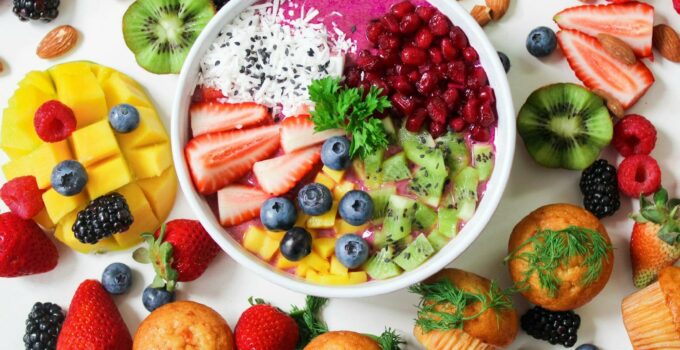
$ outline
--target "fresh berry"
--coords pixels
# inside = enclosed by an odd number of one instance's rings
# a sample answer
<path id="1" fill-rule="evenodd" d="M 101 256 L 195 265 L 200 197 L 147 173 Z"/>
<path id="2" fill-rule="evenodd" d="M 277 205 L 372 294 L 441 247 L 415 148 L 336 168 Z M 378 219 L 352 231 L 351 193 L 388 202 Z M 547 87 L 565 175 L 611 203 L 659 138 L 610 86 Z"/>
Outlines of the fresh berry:
<path id="1" fill-rule="evenodd" d="M 536 57 L 544 57 L 552 53 L 555 49 L 557 45 L 557 42 L 555 34 L 553 30 L 547 27 L 542 26 L 534 29 L 528 35 L 526 42 L 526 47 L 530 54 Z"/>
<path id="2" fill-rule="evenodd" d="M 338 210 L 341 217 L 348 223 L 355 226 L 359 226 L 362 225 L 371 219 L 374 207 L 372 199 L 365 191 L 353 190 L 345 194 L 340 201 Z"/>
<path id="3" fill-rule="evenodd" d="M 57 341 L 57 349 L 96 349 L 119 350 L 128 350 L 132 348 L 132 339 L 130 333 L 110 295 L 106 292 L 98 281 L 92 280 L 85 280 L 77 289 L 69 307 L 68 312 Z"/>
<path id="4" fill-rule="evenodd" d="M 575 349 L 578 350 L 599 350 L 598 347 L 592 344 L 582 344 Z"/>
<path id="5" fill-rule="evenodd" d="M 256 162 L 269 157 L 279 148 L 279 125 L 270 125 L 252 129 L 229 131 L 206 134 L 194 138 L 185 146 L 185 154 L 194 184 L 201 194 L 213 194 L 227 185 L 241 178 L 251 170 Z"/>
<path id="6" fill-rule="evenodd" d="M 608 93 L 618 101 L 626 108 L 632 106 L 649 88 L 654 82 L 654 77 L 651 71 L 640 61 L 633 65 L 627 65 L 609 55 L 601 44 L 596 38 L 577 31 L 565 29 L 558 32 L 558 42 L 570 66 L 578 78 L 591 90 L 599 89 Z"/>
<path id="7" fill-rule="evenodd" d="M 345 136 L 334 136 L 325 141 L 322 147 L 321 155 L 321 159 L 324 165 L 325 165 L 331 169 L 338 170 L 345 170 L 349 165 L 351 160 L 349 152 L 350 148 L 350 142 Z"/>
<path id="8" fill-rule="evenodd" d="M 139 126 L 140 120 L 140 115 L 138 110 L 134 106 L 127 104 L 120 104 L 115 106 L 109 111 L 108 120 L 111 127 L 119 133 L 128 133 L 133 131 Z"/>
<path id="9" fill-rule="evenodd" d="M 333 198 L 329 189 L 324 185 L 317 183 L 311 183 L 304 186 L 298 193 L 297 200 L 300 207 L 305 214 L 315 216 L 321 215 L 329 211 L 333 203 Z"/>
<path id="10" fill-rule="evenodd" d="M 88 175 L 86 170 L 81 163 L 75 160 L 66 160 L 57 164 L 52 171 L 50 180 L 53 189 L 60 194 L 66 196 L 73 196 L 81 193 L 84 189 L 88 181 Z"/>
<path id="11" fill-rule="evenodd" d="M 531 336 L 537 339 L 546 341 L 553 345 L 562 345 L 566 347 L 570 347 L 576 344 L 577 338 L 577 334 L 580 324 L 580 317 L 572 311 L 564 311 L 558 312 L 546 310 L 539 306 L 535 306 L 521 317 L 521 327 Z"/>
<path id="12" fill-rule="evenodd" d="M 285 231 L 291 229 L 295 223 L 297 216 L 295 205 L 289 199 L 282 197 L 277 197 L 266 200 L 262 205 L 260 212 L 260 219 L 262 223 L 268 230 L 275 231 Z"/>
<path id="13" fill-rule="evenodd" d="M 648 155 L 634 155 L 627 158 L 619 165 L 618 172 L 618 180 L 620 191 L 630 197 L 636 198 L 642 195 L 650 195 L 660 188 L 661 184 L 661 170 L 656 160 Z"/>
<path id="14" fill-rule="evenodd" d="M 4 184 L 0 190 L 0 197 L 10 210 L 15 214 L 24 219 L 29 219 L 34 217 L 44 208 L 44 204 L 41 191 L 38 187 L 35 176 L 23 176 L 15 178 Z"/>
<path id="15" fill-rule="evenodd" d="M 266 200 L 270 198 L 268 194 L 256 188 L 250 186 L 237 184 L 235 185 L 230 185 L 218 191 L 218 207 L 220 222 L 223 226 L 234 226 L 259 216 L 261 207 Z"/>
<path id="16" fill-rule="evenodd" d="M 590 166 L 583 171 L 580 182 L 580 189 L 584 197 L 583 202 L 585 208 L 599 218 L 613 215 L 620 208 L 620 201 L 616 168 L 603 159 L 596 161 Z"/>
<path id="17" fill-rule="evenodd" d="M 64 315 L 61 308 L 57 305 L 49 302 L 44 303 L 38 302 L 33 305 L 26 321 L 26 326 L 25 333 L 23 337 L 23 341 L 26 349 L 52 350 L 56 350 L 57 340 L 58 336 L 64 321 Z"/>
<path id="18" fill-rule="evenodd" d="M 355 234 L 348 234 L 341 237 L 336 241 L 335 250 L 335 254 L 340 263 L 346 267 L 352 269 L 359 267 L 367 260 L 369 254 L 370 248 L 365 239 Z"/>
<path id="19" fill-rule="evenodd" d="M 622 156 L 627 157 L 633 155 L 640 154 L 649 155 L 655 147 L 657 136 L 657 131 L 650 121 L 644 117 L 639 115 L 627 115 L 614 126 L 614 135 L 612 143 L 617 150 Z"/>
<path id="20" fill-rule="evenodd" d="M 509 58 L 505 53 L 498 51 L 499 58 L 503 66 L 506 73 L 508 73 L 511 67 L 511 63 Z"/>
<path id="21" fill-rule="evenodd" d="M 88 204 L 86 208 L 78 212 L 76 220 L 72 228 L 75 237 L 81 242 L 87 244 L 95 244 L 101 240 L 112 235 L 126 231 L 132 224 L 134 220 L 126 200 L 121 194 L 114 192 L 97 198 Z"/>
<path id="22" fill-rule="evenodd" d="M 673 0 L 673 6 L 675 10 L 679 15 L 680 13 L 680 0 Z"/>
<path id="23" fill-rule="evenodd" d="M 192 132 L 194 137 L 205 134 L 215 132 L 246 128 L 253 125 L 262 124 L 272 120 L 267 107 L 254 103 L 239 103 L 235 104 L 227 103 L 222 103 L 215 101 L 204 102 L 192 104 L 190 108 L 190 116 Z"/>
<path id="24" fill-rule="evenodd" d="M 280 243 L 280 252 L 287 260 L 294 261 L 298 261 L 309 255 L 312 249 L 312 237 L 310 233 L 303 228 L 298 227 L 294 227 L 286 232 Z"/>
<path id="25" fill-rule="evenodd" d="M 165 288 L 156 288 L 149 286 L 144 289 L 142 297 L 142 301 L 144 306 L 147 310 L 151 312 L 160 307 L 171 302 L 175 301 L 175 291 L 170 292 Z"/>
<path id="26" fill-rule="evenodd" d="M 214 101 L 225 97 L 221 90 L 216 88 L 208 87 L 201 85 L 196 88 L 192 97 L 192 102 L 201 102 Z"/>
<path id="27" fill-rule="evenodd" d="M 44 142 L 58 142 L 67 139 L 76 128 L 76 119 L 72 110 L 67 106 L 56 100 L 52 100 L 46 102 L 36 110 L 34 118 L 34 126 L 37 134 Z"/>
<path id="28" fill-rule="evenodd" d="M 56 267 L 58 260 L 58 252 L 56 247 L 35 222 L 31 220 L 24 220 L 12 212 L 0 214 L 0 277 L 16 277 L 42 273 L 50 271 Z"/>
<path id="29" fill-rule="evenodd" d="M 258 304 L 250 307 L 240 317 L 235 327 L 235 334 L 236 348 L 240 350 L 295 350 L 299 339 L 299 329 L 295 320 L 280 310 L 267 304 Z"/>
<path id="30" fill-rule="evenodd" d="M 402 1 L 393 5 L 390 9 L 390 13 L 399 19 L 403 18 L 407 15 L 415 11 L 415 7 L 410 1 L 406 0 L 407 1 Z"/>
<path id="31" fill-rule="evenodd" d="M 59 11 L 60 0 L 13 0 L 13 11 L 15 14 L 21 21 L 38 20 L 45 22 L 49 22 L 58 17 Z"/>
<path id="32" fill-rule="evenodd" d="M 253 170 L 259 184 L 264 191 L 272 195 L 280 195 L 289 191 L 296 186 L 299 181 L 313 169 L 320 159 L 320 147 L 311 147 L 303 149 L 274 158 L 254 163 Z"/>
<path id="33" fill-rule="evenodd" d="M 113 263 L 107 266 L 103 272 L 101 280 L 102 285 L 107 292 L 111 294 L 117 295 L 126 293 L 130 288 L 132 284 L 132 271 L 126 264 L 116 262 L 118 263 Z"/>
<path id="34" fill-rule="evenodd" d="M 315 125 L 307 115 L 285 118 L 281 124 L 281 145 L 284 151 L 287 153 L 306 148 L 313 145 L 319 144 L 334 136 L 344 136 L 346 132 L 342 129 L 332 129 L 319 132 L 315 132 Z"/>

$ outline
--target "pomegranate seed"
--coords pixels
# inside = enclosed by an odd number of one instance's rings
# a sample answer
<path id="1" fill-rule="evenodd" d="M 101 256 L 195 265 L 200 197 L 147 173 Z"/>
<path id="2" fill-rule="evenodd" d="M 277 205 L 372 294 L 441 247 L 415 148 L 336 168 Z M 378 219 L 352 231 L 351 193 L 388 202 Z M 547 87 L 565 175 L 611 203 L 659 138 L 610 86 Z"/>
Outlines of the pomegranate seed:
<path id="1" fill-rule="evenodd" d="M 444 77 L 446 77 L 448 73 L 448 67 L 445 63 L 441 63 L 436 65 L 436 70 L 439 74 L 439 76 Z"/>
<path id="2" fill-rule="evenodd" d="M 461 132 L 465 129 L 466 124 L 465 120 L 461 117 L 457 117 L 450 120 L 449 124 L 452 130 L 456 132 Z"/>
<path id="3" fill-rule="evenodd" d="M 380 21 L 374 20 L 368 24 L 366 32 L 366 36 L 369 41 L 373 43 L 377 43 L 381 35 L 386 31 L 385 27 Z"/>
<path id="4" fill-rule="evenodd" d="M 363 50 L 359 55 L 357 59 L 357 65 L 362 69 L 366 71 L 374 71 L 378 70 L 382 66 L 381 61 L 377 56 L 373 56 L 368 50 Z"/>
<path id="5" fill-rule="evenodd" d="M 483 68 L 481 66 L 477 67 L 474 67 L 471 72 L 467 79 L 467 85 L 474 89 L 478 89 L 486 85 L 487 85 L 488 81 L 487 76 Z"/>
<path id="6" fill-rule="evenodd" d="M 449 107 L 449 109 L 454 109 L 457 105 L 460 100 L 460 95 L 457 89 L 453 89 L 449 88 L 443 92 L 442 97 Z"/>
<path id="7" fill-rule="evenodd" d="M 450 22 L 447 17 L 440 13 L 438 13 L 433 15 L 430 19 L 428 24 L 430 29 L 433 34 L 439 36 L 443 36 L 449 34 Z"/>
<path id="8" fill-rule="evenodd" d="M 481 88 L 478 93 L 478 98 L 483 102 L 490 101 L 491 103 L 495 102 L 495 98 L 493 89 L 489 86 L 488 85 Z"/>
<path id="9" fill-rule="evenodd" d="M 424 50 L 419 48 L 413 47 L 406 47 L 402 49 L 401 55 L 401 59 L 404 64 L 415 66 L 419 66 L 425 63 L 427 59 L 427 56 Z"/>
<path id="10" fill-rule="evenodd" d="M 474 63 L 478 59 L 478 55 L 476 50 L 472 47 L 469 46 L 464 49 L 463 50 L 463 57 L 466 62 L 470 63 Z"/>
<path id="11" fill-rule="evenodd" d="M 375 87 L 381 90 L 380 96 L 388 96 L 390 92 L 390 88 L 388 84 L 386 83 L 384 79 L 380 78 L 375 80 L 370 81 L 370 84 Z"/>
<path id="12" fill-rule="evenodd" d="M 387 15 L 382 16 L 380 20 L 380 21 L 389 32 L 395 33 L 399 33 L 399 21 L 394 15 L 390 14 L 385 14 Z"/>
<path id="13" fill-rule="evenodd" d="M 428 49 L 428 55 L 429 57 L 431 62 L 435 64 L 439 64 L 443 62 L 443 55 L 440 49 L 436 47 L 432 47 Z"/>
<path id="14" fill-rule="evenodd" d="M 438 124 L 445 124 L 446 122 L 448 111 L 446 104 L 444 100 L 436 96 L 429 97 L 427 104 L 427 111 L 429 116 L 431 120 Z"/>
<path id="15" fill-rule="evenodd" d="M 346 78 L 346 81 L 349 86 L 354 87 L 358 86 L 361 80 L 361 74 L 359 70 L 355 67 L 351 67 L 353 68 L 349 68 L 348 72 L 345 74 Z"/>
<path id="16" fill-rule="evenodd" d="M 430 71 L 427 71 L 422 74 L 420 80 L 416 84 L 416 88 L 422 95 L 427 95 L 435 89 L 439 81 L 439 76 L 435 69 Z"/>
<path id="17" fill-rule="evenodd" d="M 396 75 L 391 78 L 390 81 L 392 88 L 401 93 L 407 95 L 414 94 L 414 89 L 412 85 L 406 76 Z"/>
<path id="18" fill-rule="evenodd" d="M 444 123 L 437 123 L 433 121 L 429 123 L 428 128 L 429 133 L 431 134 L 433 138 L 436 138 L 443 135 L 446 131 L 446 124 Z"/>
<path id="19" fill-rule="evenodd" d="M 420 48 L 425 49 L 429 48 L 433 41 L 434 37 L 432 33 L 428 28 L 424 27 L 423 26 L 416 34 L 414 38 L 414 42 L 416 46 Z"/>
<path id="20" fill-rule="evenodd" d="M 378 48 L 381 49 L 396 49 L 400 47 L 401 43 L 400 39 L 394 34 L 384 34 L 379 38 L 378 43 Z"/>
<path id="21" fill-rule="evenodd" d="M 409 13 L 403 17 L 400 23 L 400 32 L 405 34 L 409 34 L 415 32 L 421 27 L 422 21 L 418 15 L 414 13 Z"/>
<path id="22" fill-rule="evenodd" d="M 483 102 L 480 108 L 480 113 L 477 121 L 480 126 L 486 127 L 490 127 L 496 120 L 495 114 L 492 105 L 490 101 L 485 101 L 487 102 Z"/>
<path id="23" fill-rule="evenodd" d="M 474 90 L 470 88 L 466 88 L 464 91 L 464 95 L 466 99 L 474 98 L 475 96 L 475 92 Z"/>
<path id="24" fill-rule="evenodd" d="M 407 96 L 397 92 L 391 96 L 391 101 L 403 114 L 409 115 L 415 110 L 416 106 L 416 102 L 414 98 L 410 96 Z"/>
<path id="25" fill-rule="evenodd" d="M 386 66 L 392 66 L 398 63 L 399 63 L 399 54 L 397 50 L 393 49 L 386 49 L 384 50 L 382 49 L 378 51 L 378 56 L 382 61 L 382 63 Z"/>
<path id="26" fill-rule="evenodd" d="M 409 82 L 410 80 L 413 84 L 414 83 L 418 82 L 420 78 L 420 74 L 419 72 L 414 70 L 415 71 L 410 71 L 407 76 L 408 76 Z"/>
<path id="27" fill-rule="evenodd" d="M 452 61 L 456 59 L 458 55 L 458 49 L 454 46 L 453 41 L 449 38 L 445 38 L 441 40 L 440 47 L 444 58 L 448 61 Z"/>
<path id="28" fill-rule="evenodd" d="M 475 98 L 469 98 L 465 104 L 462 109 L 462 116 L 466 122 L 471 123 L 471 124 L 476 122 L 480 111 L 479 108 L 479 101 Z"/>
<path id="29" fill-rule="evenodd" d="M 466 77 L 465 64 L 461 61 L 456 61 L 447 63 L 448 69 L 448 76 L 451 81 L 459 85 L 463 85 L 466 81 Z"/>
<path id="30" fill-rule="evenodd" d="M 457 49 L 462 50 L 466 47 L 468 46 L 468 40 L 466 35 L 460 27 L 456 26 L 453 26 L 449 32 L 449 38 L 453 41 L 454 45 Z"/>
<path id="31" fill-rule="evenodd" d="M 436 8 L 429 6 L 418 6 L 415 10 L 416 13 L 421 19 L 425 21 L 429 21 L 436 12 Z"/>
<path id="32" fill-rule="evenodd" d="M 470 128 L 470 132 L 472 137 L 475 141 L 484 142 L 485 142 L 489 141 L 490 137 L 490 133 L 488 129 L 478 125 L 472 125 Z"/>
<path id="33" fill-rule="evenodd" d="M 425 108 L 419 108 L 413 113 L 409 115 L 406 121 L 406 129 L 412 132 L 419 132 L 428 114 Z"/>
<path id="34" fill-rule="evenodd" d="M 400 19 L 413 12 L 415 8 L 415 6 L 409 1 L 403 1 L 393 5 L 390 10 L 391 14 Z"/>

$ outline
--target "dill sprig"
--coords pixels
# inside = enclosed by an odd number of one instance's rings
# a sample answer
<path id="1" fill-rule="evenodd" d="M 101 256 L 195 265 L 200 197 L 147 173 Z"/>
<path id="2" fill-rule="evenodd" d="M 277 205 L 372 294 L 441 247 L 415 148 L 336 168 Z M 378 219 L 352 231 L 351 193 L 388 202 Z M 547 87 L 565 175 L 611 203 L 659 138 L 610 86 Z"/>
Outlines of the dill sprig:
<path id="1" fill-rule="evenodd" d="M 604 262 L 608 261 L 612 245 L 597 231 L 581 227 L 571 226 L 565 229 L 557 231 L 548 229 L 539 229 L 535 235 L 527 239 L 504 259 L 506 263 L 512 260 L 521 260 L 527 263 L 528 268 L 524 273 L 524 279 L 517 284 L 519 288 L 527 288 L 529 280 L 534 273 L 536 274 L 541 288 L 546 290 L 550 297 L 555 297 L 560 287 L 561 281 L 554 271 L 558 268 L 567 265 L 572 258 L 580 256 L 584 258 L 582 265 L 586 267 L 586 271 L 582 278 L 581 282 L 584 286 L 588 286 L 599 278 L 602 271 Z M 525 246 L 533 245 L 533 250 L 521 251 Z"/>
<path id="2" fill-rule="evenodd" d="M 435 330 L 444 330 L 461 329 L 466 321 L 476 319 L 489 309 L 497 312 L 513 308 L 511 296 L 516 290 L 512 289 L 501 289 L 496 282 L 492 281 L 488 293 L 466 291 L 455 286 L 450 280 L 446 279 L 430 284 L 420 283 L 410 287 L 409 292 L 421 295 L 421 299 L 418 308 L 418 316 L 416 320 L 416 325 L 422 328 L 425 333 Z M 466 315 L 466 307 L 475 303 L 480 303 L 481 307 L 477 313 Z"/>
<path id="3" fill-rule="evenodd" d="M 382 350 L 400 350 L 402 345 L 406 344 L 406 342 L 394 329 L 387 327 L 380 336 L 366 335 L 374 339 L 378 343 Z"/>
<path id="4" fill-rule="evenodd" d="M 315 337 L 328 332 L 327 324 L 319 318 L 319 311 L 328 301 L 328 299 L 307 295 L 304 308 L 300 308 L 294 305 L 289 315 L 295 320 L 298 325 L 300 338 L 296 349 L 302 349 Z"/>

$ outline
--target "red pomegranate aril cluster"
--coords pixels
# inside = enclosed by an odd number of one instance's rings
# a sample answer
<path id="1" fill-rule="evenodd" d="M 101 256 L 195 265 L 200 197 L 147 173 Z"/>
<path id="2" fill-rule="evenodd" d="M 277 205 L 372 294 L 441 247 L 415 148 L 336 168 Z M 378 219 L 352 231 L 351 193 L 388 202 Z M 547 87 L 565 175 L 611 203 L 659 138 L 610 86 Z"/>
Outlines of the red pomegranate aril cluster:
<path id="1" fill-rule="evenodd" d="M 496 124 L 495 100 L 493 90 L 489 85 L 485 70 L 479 64 L 479 56 L 476 50 L 470 46 L 466 34 L 435 8 L 430 6 L 414 6 L 410 1 L 402 1 L 392 6 L 389 13 L 369 23 L 366 33 L 367 38 L 374 46 L 373 50 L 362 50 L 354 61 L 355 65 L 346 70 L 347 85 L 362 87 L 366 90 L 372 86 L 383 89 L 383 94 L 389 97 L 396 111 L 406 119 L 406 129 L 416 132 L 424 128 L 435 137 L 442 135 L 449 129 L 458 132 L 468 132 L 476 141 L 489 141 L 491 128 Z"/>

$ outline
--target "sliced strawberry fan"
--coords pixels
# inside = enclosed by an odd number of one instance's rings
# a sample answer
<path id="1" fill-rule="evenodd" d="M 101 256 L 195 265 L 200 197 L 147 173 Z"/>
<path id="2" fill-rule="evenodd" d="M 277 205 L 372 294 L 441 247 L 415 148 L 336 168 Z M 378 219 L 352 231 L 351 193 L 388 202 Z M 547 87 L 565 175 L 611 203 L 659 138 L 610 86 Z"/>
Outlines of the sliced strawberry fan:
<path id="1" fill-rule="evenodd" d="M 284 151 L 288 153 L 320 143 L 334 136 L 340 136 L 345 135 L 345 131 L 341 129 L 332 129 L 319 132 L 314 131 L 315 125 L 309 117 L 309 115 L 301 115 L 299 116 L 286 118 L 281 123 L 282 128 L 281 135 L 281 144 Z"/>
<path id="2" fill-rule="evenodd" d="M 190 108 L 191 126 L 194 137 L 209 133 L 238 129 L 242 129 L 250 126 L 262 124 L 272 120 L 267 107 L 254 103 L 239 103 L 235 104 L 227 103 L 222 103 L 215 101 L 194 103 Z"/>
<path id="3" fill-rule="evenodd" d="M 225 226 L 234 226 L 255 218 L 259 216 L 261 206 L 270 196 L 266 193 L 254 187 L 243 185 L 231 185 L 221 189 L 218 193 L 218 203 L 220 223 Z"/>
<path id="4" fill-rule="evenodd" d="M 264 191 L 273 196 L 283 194 L 295 187 L 297 183 L 309 173 L 320 160 L 320 153 L 321 147 L 315 146 L 293 152 L 274 158 L 257 162 L 252 168 L 260 186 Z"/>

